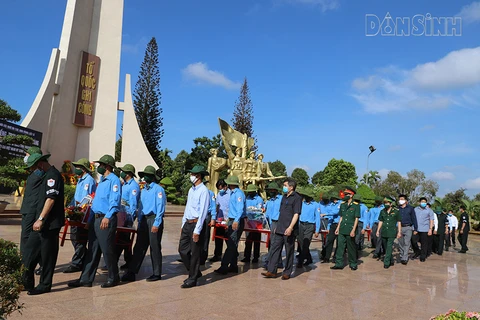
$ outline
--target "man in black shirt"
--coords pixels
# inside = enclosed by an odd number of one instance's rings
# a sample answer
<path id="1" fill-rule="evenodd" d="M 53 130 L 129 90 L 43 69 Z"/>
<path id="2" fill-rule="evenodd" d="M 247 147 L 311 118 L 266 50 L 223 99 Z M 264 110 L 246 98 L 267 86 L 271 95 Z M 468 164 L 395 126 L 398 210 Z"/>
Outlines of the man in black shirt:
<path id="1" fill-rule="evenodd" d="M 276 229 L 272 230 L 271 239 L 271 245 L 270 258 L 267 270 L 269 271 L 261 274 L 267 278 L 273 278 L 277 277 L 277 267 L 280 260 L 283 247 L 285 244 L 286 256 L 286 264 L 282 276 L 282 280 L 289 280 L 293 269 L 294 255 L 294 246 L 296 235 L 298 228 L 298 221 L 302 206 L 302 197 L 295 191 L 296 187 L 296 181 L 288 177 L 284 182 L 283 190 L 284 194 L 281 201 L 279 218 L 277 224 Z"/>
<path id="2" fill-rule="evenodd" d="M 33 229 L 25 246 L 24 253 L 24 262 L 26 269 L 24 276 L 24 285 L 27 290 L 29 295 L 36 295 L 50 292 L 52 284 L 53 275 L 58 255 L 59 245 L 59 232 L 65 221 L 64 208 L 64 185 L 62 177 L 59 171 L 48 163 L 49 154 L 46 155 L 34 154 L 29 156 L 27 163 L 27 168 L 34 170 L 35 173 L 42 177 L 42 182 L 40 187 L 39 198 L 36 214 L 36 220 L 33 225 Z M 34 268 L 41 258 L 42 264 L 42 270 L 38 286 L 34 288 Z"/>
<path id="3" fill-rule="evenodd" d="M 466 209 L 464 205 L 460 206 L 460 212 L 461 214 L 459 224 L 459 234 L 458 238 L 461 245 L 461 249 L 458 253 L 467 253 L 465 252 L 469 250 L 468 249 L 467 245 L 468 235 L 470 228 L 468 213 L 465 211 Z"/>

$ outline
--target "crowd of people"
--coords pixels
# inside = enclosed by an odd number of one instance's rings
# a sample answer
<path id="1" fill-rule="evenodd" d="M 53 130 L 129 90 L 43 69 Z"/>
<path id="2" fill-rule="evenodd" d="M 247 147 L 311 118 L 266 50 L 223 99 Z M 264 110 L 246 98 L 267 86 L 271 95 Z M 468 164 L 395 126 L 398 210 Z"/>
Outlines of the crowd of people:
<path id="1" fill-rule="evenodd" d="M 319 202 L 314 201 L 315 195 L 311 190 L 298 188 L 295 179 L 286 178 L 281 189 L 275 181 L 266 186 L 267 199 L 262 198 L 255 185 L 250 185 L 243 191 L 238 177 L 233 175 L 216 183 L 217 195 L 207 188 L 205 179 L 209 173 L 202 165 L 196 165 L 189 171 L 191 184 L 182 221 L 178 252 L 188 274 L 181 288 L 193 288 L 202 276 L 201 267 L 207 262 L 211 228 L 216 227 L 215 248 L 210 263 L 220 262 L 220 267 L 213 271 L 220 275 L 239 272 L 238 263 L 239 256 L 238 245 L 246 224 L 248 207 L 263 211 L 270 230 L 270 241 L 262 275 L 266 278 L 290 279 L 296 261 L 296 269 L 314 263 L 310 250 L 311 240 L 326 232 L 320 255 L 320 263 L 335 263 L 330 269 L 339 270 L 348 265 L 351 270 L 357 270 L 360 253 L 365 249 L 365 234 L 370 232 L 374 259 L 382 260 L 386 269 L 394 265 L 393 248 L 397 238 L 401 264 L 407 265 L 408 261 L 419 258 L 422 263 L 433 253 L 440 255 L 456 244 L 456 231 L 461 248 L 460 253 L 466 253 L 470 226 L 465 207 L 460 206 L 460 222 L 452 212 L 440 207 L 432 209 L 425 197 L 420 198 L 418 207 L 411 206 L 406 195 L 375 197 L 375 207 L 368 209 L 354 187 L 346 186 L 341 193 L 324 193 Z M 166 195 L 153 166 L 148 166 L 137 174 L 134 166 L 129 164 L 119 168 L 117 177 L 114 157 L 106 154 L 98 160 L 97 172 L 100 176 L 98 183 L 93 179 L 89 160 L 84 158 L 72 163 L 78 180 L 72 205 L 79 205 L 87 196 L 92 199 L 88 220 L 84 227 L 72 227 L 71 232 L 74 254 L 65 273 L 81 272 L 78 279 L 67 284 L 71 288 L 92 286 L 102 254 L 108 274 L 107 281 L 100 286 L 107 289 L 121 283 L 135 281 L 149 247 L 153 273 L 146 281 L 162 280 L 162 241 Z M 21 207 L 22 223 L 20 250 L 25 267 L 24 286 L 30 296 L 50 292 L 59 248 L 59 233 L 65 222 L 64 203 L 64 184 L 60 172 L 48 162 L 49 155 L 43 155 L 39 148 L 28 149 L 25 159 L 26 167 L 30 172 L 26 183 L 24 200 Z M 242 263 L 260 263 L 260 233 L 248 230 Z M 117 227 L 136 228 L 137 238 L 133 250 L 128 246 L 120 246 L 116 243 Z M 34 270 L 39 265 L 40 282 L 35 286 Z M 119 238 L 128 241 L 128 234 L 118 234 Z M 141 189 L 136 178 L 141 178 L 145 185 Z M 122 253 L 126 263 L 118 267 Z M 118 219 L 119 213 L 124 213 L 125 219 Z M 284 261 L 282 256 L 284 248 L 286 256 Z M 120 278 L 120 270 L 126 270 Z M 344 262 L 345 253 L 349 261 Z M 297 242 L 297 256 L 294 250 Z"/>

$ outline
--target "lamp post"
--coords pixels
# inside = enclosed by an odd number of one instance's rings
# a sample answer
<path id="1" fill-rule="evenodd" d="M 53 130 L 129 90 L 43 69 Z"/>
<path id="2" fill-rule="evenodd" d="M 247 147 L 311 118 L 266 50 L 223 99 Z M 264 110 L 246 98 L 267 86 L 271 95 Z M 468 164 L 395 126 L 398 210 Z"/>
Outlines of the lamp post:
<path id="1" fill-rule="evenodd" d="M 373 145 L 369 147 L 370 153 L 368 155 L 367 159 L 367 163 L 366 180 L 365 182 L 368 186 L 368 178 L 369 170 L 368 172 L 369 168 L 369 158 L 371 154 L 375 151 L 376 151 L 376 149 Z"/>

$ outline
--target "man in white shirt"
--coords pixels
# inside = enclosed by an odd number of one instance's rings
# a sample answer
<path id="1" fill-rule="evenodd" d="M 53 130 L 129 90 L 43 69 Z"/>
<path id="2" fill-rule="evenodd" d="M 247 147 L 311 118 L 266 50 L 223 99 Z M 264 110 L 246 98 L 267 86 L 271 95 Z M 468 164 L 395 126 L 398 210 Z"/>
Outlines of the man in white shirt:
<path id="1" fill-rule="evenodd" d="M 446 238 L 446 251 L 448 251 L 448 247 L 450 247 L 452 243 L 455 249 L 456 245 L 455 233 L 458 228 L 458 220 L 456 216 L 454 215 L 452 210 L 449 210 L 448 214 L 449 226 L 449 230 L 450 236 Z"/>

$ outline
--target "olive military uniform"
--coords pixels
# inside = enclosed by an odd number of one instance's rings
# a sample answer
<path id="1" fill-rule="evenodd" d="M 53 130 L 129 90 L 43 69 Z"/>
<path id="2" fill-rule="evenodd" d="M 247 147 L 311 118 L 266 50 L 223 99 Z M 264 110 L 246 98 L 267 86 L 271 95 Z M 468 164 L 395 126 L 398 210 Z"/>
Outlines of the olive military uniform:
<path id="1" fill-rule="evenodd" d="M 36 220 L 36 213 L 39 200 L 40 187 L 42 182 L 42 176 L 35 172 L 31 172 L 26 181 L 24 196 L 21 207 L 20 212 L 22 216 L 21 232 L 20 247 L 20 253 L 23 255 L 24 248 L 32 231 L 33 225 Z"/>
<path id="2" fill-rule="evenodd" d="M 357 255 L 355 241 L 355 234 L 352 238 L 350 234 L 354 228 L 355 222 L 360 216 L 360 205 L 356 202 L 352 202 L 350 205 L 346 202 L 341 204 L 339 214 L 341 218 L 339 229 L 338 240 L 338 244 L 336 252 L 336 262 L 335 266 L 342 268 L 344 267 L 344 257 L 345 247 L 347 248 L 349 265 L 352 269 L 357 267 Z"/>
<path id="3" fill-rule="evenodd" d="M 461 250 L 458 252 L 463 253 L 464 253 L 469 250 L 468 249 L 467 243 L 469 230 L 470 230 L 469 218 L 468 213 L 464 211 L 461 215 L 460 217 L 459 228 L 460 232 L 463 228 L 463 233 L 459 233 L 458 238 L 461 245 Z"/>
<path id="4" fill-rule="evenodd" d="M 41 258 L 42 270 L 39 283 L 35 290 L 46 292 L 51 290 L 53 276 L 58 255 L 59 247 L 59 233 L 62 226 L 64 226 L 65 217 L 64 210 L 64 184 L 63 179 L 59 171 L 52 165 L 45 173 L 39 189 L 39 199 L 36 212 L 35 221 L 39 218 L 47 199 L 54 199 L 54 204 L 44 221 L 42 227 L 39 232 L 33 231 L 30 235 L 24 249 L 24 261 L 26 269 L 25 276 L 25 287 L 32 290 L 34 283 L 34 268 Z"/>
<path id="5" fill-rule="evenodd" d="M 394 241 L 398 233 L 398 223 L 401 222 L 401 216 L 400 211 L 396 208 L 392 208 L 389 213 L 385 207 L 380 213 L 379 220 L 382 224 L 380 227 L 383 246 L 385 249 L 384 265 L 387 266 L 393 265 L 393 256 L 392 254 Z"/>

